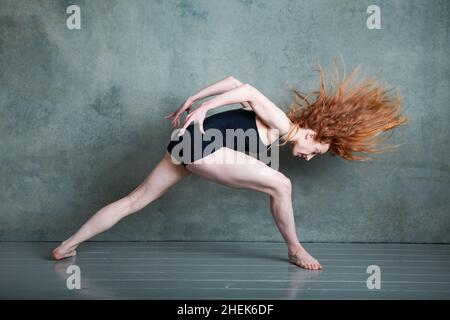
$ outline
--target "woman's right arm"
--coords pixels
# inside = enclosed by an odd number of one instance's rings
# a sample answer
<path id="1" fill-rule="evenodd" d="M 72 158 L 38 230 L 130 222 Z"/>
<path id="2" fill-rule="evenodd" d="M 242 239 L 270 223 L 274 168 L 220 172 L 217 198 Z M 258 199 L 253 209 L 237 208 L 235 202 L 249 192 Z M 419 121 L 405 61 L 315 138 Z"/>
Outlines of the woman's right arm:
<path id="1" fill-rule="evenodd" d="M 218 95 L 202 104 L 186 117 L 184 124 L 180 130 L 179 135 L 183 134 L 189 124 L 197 121 L 203 134 L 203 129 L 202 125 L 208 111 L 215 108 L 226 105 L 245 102 L 248 102 L 252 109 L 270 129 L 275 129 L 279 130 L 280 135 L 285 135 L 289 130 L 292 124 L 285 112 L 279 108 L 258 90 L 249 84 L 245 83 L 240 86 Z"/>
<path id="2" fill-rule="evenodd" d="M 201 90 L 196 93 L 190 97 L 193 102 L 212 96 L 224 93 L 231 90 L 244 84 L 233 76 L 227 76 L 227 77 Z M 245 109 L 251 110 L 251 106 L 247 102 L 239 102 L 244 106 L 244 110 Z"/>
<path id="3" fill-rule="evenodd" d="M 165 116 L 164 118 L 171 120 L 172 124 L 178 128 L 181 115 L 185 112 L 191 112 L 192 105 L 198 100 L 200 100 L 210 96 L 223 94 L 230 91 L 236 89 L 244 84 L 232 76 L 229 76 L 199 91 L 193 95 L 188 97 L 179 107 L 177 110 Z M 250 111 L 252 108 L 248 101 L 241 101 L 239 102 L 243 107 L 243 108 Z"/>
<path id="4" fill-rule="evenodd" d="M 244 83 L 244 84 L 217 96 L 203 103 L 199 108 L 203 108 L 206 112 L 211 109 L 229 104 L 248 102 L 252 111 L 254 111 L 269 128 L 278 130 L 284 136 L 289 130 L 292 124 L 284 111 L 282 110 L 258 90 L 248 83 Z"/>

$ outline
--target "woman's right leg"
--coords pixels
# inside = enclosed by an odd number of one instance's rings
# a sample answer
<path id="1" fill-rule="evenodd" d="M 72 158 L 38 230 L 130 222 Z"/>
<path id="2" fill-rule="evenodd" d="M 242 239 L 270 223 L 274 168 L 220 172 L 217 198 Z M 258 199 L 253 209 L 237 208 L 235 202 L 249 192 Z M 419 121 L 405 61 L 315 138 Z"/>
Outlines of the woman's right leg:
<path id="1" fill-rule="evenodd" d="M 224 147 L 207 156 L 192 163 L 187 165 L 187 169 L 196 174 L 208 179 L 230 187 L 239 188 L 248 188 L 268 194 L 270 198 L 270 209 L 275 222 L 287 245 L 289 261 L 299 266 L 309 269 L 317 270 L 322 268 L 319 262 L 310 255 L 303 247 L 297 238 L 294 217 L 291 194 L 291 183 L 289 179 L 280 172 L 271 168 L 262 162 L 251 157 L 243 153 Z"/>
<path id="2" fill-rule="evenodd" d="M 66 240 L 52 252 L 56 260 L 76 255 L 76 248 L 79 244 L 100 233 L 110 228 L 123 218 L 138 211 L 161 196 L 174 185 L 192 173 L 180 164 L 174 164 L 171 160 L 170 155 L 167 151 L 164 156 L 142 183 L 126 196 L 116 201 L 105 206 L 95 213 L 76 233 Z"/>

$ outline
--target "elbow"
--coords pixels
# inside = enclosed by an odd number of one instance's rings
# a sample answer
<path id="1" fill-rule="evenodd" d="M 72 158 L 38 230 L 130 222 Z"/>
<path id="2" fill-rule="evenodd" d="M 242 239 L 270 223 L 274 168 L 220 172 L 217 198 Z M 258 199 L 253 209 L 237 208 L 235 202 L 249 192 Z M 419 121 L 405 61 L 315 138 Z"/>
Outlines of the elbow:
<path id="1" fill-rule="evenodd" d="M 256 90 L 253 86 L 248 83 L 244 83 L 239 87 L 241 87 L 244 93 L 244 94 L 246 101 L 253 101 L 256 95 Z"/>
<path id="2" fill-rule="evenodd" d="M 255 95 L 255 89 L 253 86 L 248 83 L 239 81 L 239 80 L 232 76 L 228 76 L 227 78 L 228 80 L 233 82 L 234 84 L 234 88 L 241 88 L 245 97 L 246 101 L 250 101 Z"/>
<path id="3" fill-rule="evenodd" d="M 236 88 L 241 86 L 245 84 L 244 83 L 232 76 L 228 76 L 227 79 L 228 81 L 232 82 L 234 87 Z"/>

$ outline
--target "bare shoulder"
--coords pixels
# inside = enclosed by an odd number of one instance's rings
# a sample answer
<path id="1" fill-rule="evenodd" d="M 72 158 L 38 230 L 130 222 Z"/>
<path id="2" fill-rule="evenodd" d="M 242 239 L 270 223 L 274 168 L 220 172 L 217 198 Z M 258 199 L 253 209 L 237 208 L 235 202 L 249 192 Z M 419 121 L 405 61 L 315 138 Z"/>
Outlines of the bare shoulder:
<path id="1" fill-rule="evenodd" d="M 269 126 L 257 115 L 255 116 L 256 124 L 261 140 L 265 145 L 269 145 L 276 141 L 277 140 L 279 136 L 278 134 L 274 134 Z"/>
<path id="2" fill-rule="evenodd" d="M 289 130 L 291 128 L 292 124 L 285 112 L 281 109 L 267 97 L 263 94 L 257 89 L 249 85 L 249 102 L 252 108 L 257 115 L 265 125 L 272 129 L 279 130 L 280 135 L 286 134 Z"/>

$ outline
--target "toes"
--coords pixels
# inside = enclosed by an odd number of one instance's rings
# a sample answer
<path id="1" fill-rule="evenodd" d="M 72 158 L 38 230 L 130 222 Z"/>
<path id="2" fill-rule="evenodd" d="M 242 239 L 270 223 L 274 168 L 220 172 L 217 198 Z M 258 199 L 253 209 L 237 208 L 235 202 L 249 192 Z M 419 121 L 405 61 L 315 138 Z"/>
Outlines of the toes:
<path id="1" fill-rule="evenodd" d="M 321 264 L 317 262 L 318 263 L 303 263 L 301 262 L 297 264 L 298 266 L 308 270 L 321 270 L 322 268 Z"/>
<path id="2" fill-rule="evenodd" d="M 318 270 L 320 265 L 318 261 L 316 260 L 310 265 L 312 265 L 314 270 Z"/>
<path id="3" fill-rule="evenodd" d="M 298 266 L 308 270 L 322 270 L 323 268 L 321 264 L 316 260 L 313 261 L 308 263 L 304 262 L 299 259 L 300 260 L 294 261 L 293 259 L 289 259 L 291 262 Z"/>
<path id="4" fill-rule="evenodd" d="M 76 254 L 76 250 L 70 251 L 72 252 L 65 253 L 61 253 L 59 250 L 55 249 L 52 253 L 53 256 L 55 260 L 60 260 L 64 258 L 71 257 L 75 256 Z"/>
<path id="5" fill-rule="evenodd" d="M 53 256 L 55 260 L 59 260 L 60 258 L 60 256 L 58 252 L 56 251 L 58 250 L 54 250 L 52 253 Z"/>
<path id="6" fill-rule="evenodd" d="M 319 265 L 316 263 L 311 263 L 313 264 L 309 264 L 311 270 L 318 270 L 319 269 Z"/>

